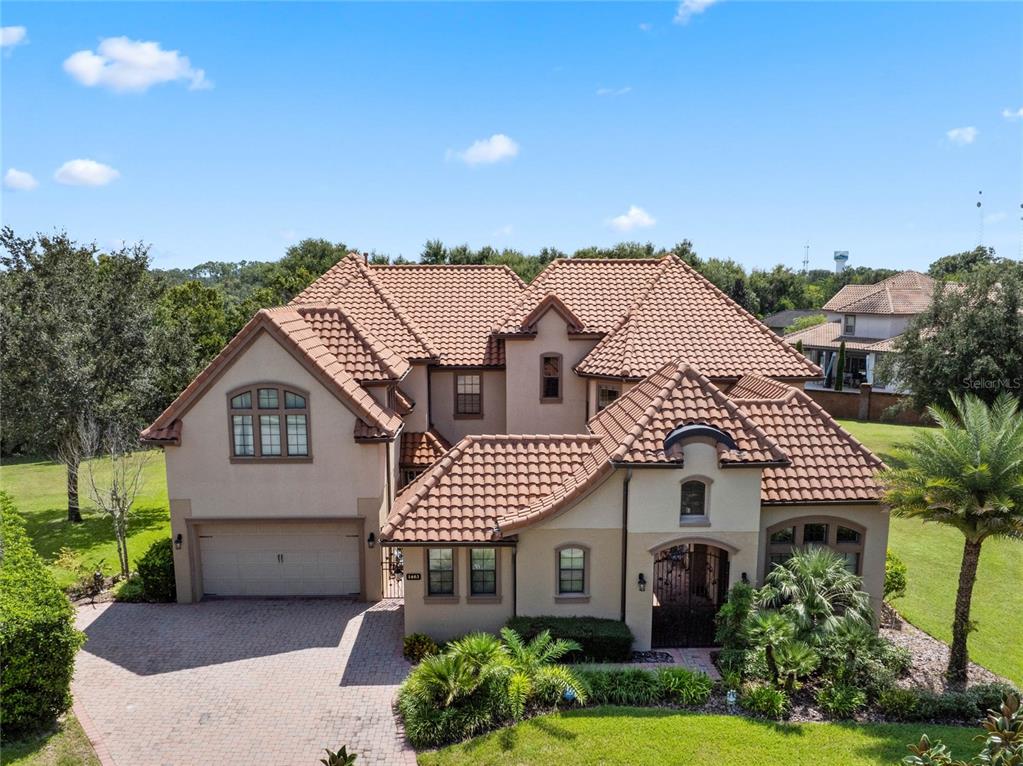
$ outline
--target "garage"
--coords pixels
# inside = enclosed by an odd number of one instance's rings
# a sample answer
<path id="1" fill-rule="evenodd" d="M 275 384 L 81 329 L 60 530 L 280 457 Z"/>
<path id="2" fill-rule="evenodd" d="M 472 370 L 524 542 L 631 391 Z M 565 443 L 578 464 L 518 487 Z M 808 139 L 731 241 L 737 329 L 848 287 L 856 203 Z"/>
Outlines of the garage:
<path id="1" fill-rule="evenodd" d="M 195 525 L 194 533 L 198 547 L 202 595 L 223 597 L 240 596 L 361 596 L 361 522 L 357 520 L 322 522 L 315 521 L 267 522 L 260 520 L 201 522 Z"/>

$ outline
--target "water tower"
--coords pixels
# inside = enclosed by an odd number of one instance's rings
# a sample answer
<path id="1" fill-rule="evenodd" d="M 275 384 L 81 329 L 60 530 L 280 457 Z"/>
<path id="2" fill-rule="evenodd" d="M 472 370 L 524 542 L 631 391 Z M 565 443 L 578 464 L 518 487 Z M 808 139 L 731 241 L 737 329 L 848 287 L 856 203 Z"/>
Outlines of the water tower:
<path id="1" fill-rule="evenodd" d="M 849 258 L 849 251 L 834 251 L 833 257 L 835 265 L 835 274 L 841 274 Z"/>

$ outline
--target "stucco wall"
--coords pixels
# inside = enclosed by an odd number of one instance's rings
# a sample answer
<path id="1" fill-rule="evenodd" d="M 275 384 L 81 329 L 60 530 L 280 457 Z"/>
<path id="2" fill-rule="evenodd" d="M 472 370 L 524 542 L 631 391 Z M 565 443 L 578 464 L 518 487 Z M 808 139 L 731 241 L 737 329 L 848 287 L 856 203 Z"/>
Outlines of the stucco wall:
<path id="1" fill-rule="evenodd" d="M 513 565 L 512 561 L 513 549 L 509 547 L 498 548 L 499 555 L 498 574 L 499 590 L 497 599 L 469 599 L 469 548 L 455 547 L 455 564 L 456 596 L 449 598 L 426 598 L 427 581 L 426 548 L 410 547 L 404 549 L 406 573 L 419 573 L 421 580 L 404 580 L 405 598 L 404 614 L 406 634 L 420 632 L 428 635 L 438 642 L 452 639 L 473 631 L 497 632 L 512 614 L 514 589 L 512 579 Z"/>
<path id="2" fill-rule="evenodd" d="M 537 323 L 535 337 L 524 339 L 509 339 L 505 341 L 507 391 L 507 427 L 509 433 L 584 433 L 587 416 L 587 380 L 576 375 L 572 369 L 597 344 L 595 339 L 570 339 L 565 320 L 555 310 L 548 310 Z M 541 402 L 541 356 L 552 353 L 562 355 L 562 394 L 560 402 Z"/>
<path id="3" fill-rule="evenodd" d="M 904 332 L 912 317 L 899 315 L 886 315 L 856 314 L 856 328 L 855 333 L 857 337 L 880 338 L 891 338 Z M 829 321 L 837 321 L 844 322 L 845 312 L 825 312 Z"/>
<path id="4" fill-rule="evenodd" d="M 420 364 L 414 364 L 409 372 L 398 386 L 415 402 L 415 406 L 411 413 L 405 417 L 405 429 L 411 432 L 425 432 L 429 427 L 429 400 L 428 373 L 426 365 Z"/>
<path id="5" fill-rule="evenodd" d="M 453 444 L 468 434 L 496 434 L 507 433 L 506 420 L 505 370 L 471 370 L 482 374 L 483 410 L 483 418 L 456 418 L 453 413 L 454 409 L 454 388 L 455 372 L 451 370 L 432 368 L 430 372 L 430 414 L 433 426 Z"/>

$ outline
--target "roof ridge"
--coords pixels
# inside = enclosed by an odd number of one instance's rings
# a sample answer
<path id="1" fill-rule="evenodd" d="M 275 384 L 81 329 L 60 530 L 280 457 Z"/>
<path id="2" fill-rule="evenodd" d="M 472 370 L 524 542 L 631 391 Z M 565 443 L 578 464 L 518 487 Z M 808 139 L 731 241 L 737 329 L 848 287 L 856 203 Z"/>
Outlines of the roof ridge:
<path id="1" fill-rule="evenodd" d="M 615 258 L 611 257 L 599 258 L 573 257 L 572 256 L 553 259 L 547 266 L 559 263 L 600 263 L 604 264 L 613 263 L 652 263 L 662 261 L 666 258 L 670 257 L 674 254 L 668 254 L 658 257 L 634 258 Z"/>
<path id="2" fill-rule="evenodd" d="M 527 285 L 518 274 L 511 267 L 506 264 L 436 264 L 414 263 L 389 263 L 387 264 L 369 264 L 368 267 L 373 270 L 394 269 L 485 269 L 502 270 L 508 273 L 516 279 L 523 286 Z"/>
<path id="3" fill-rule="evenodd" d="M 389 292 L 373 277 L 371 270 L 357 254 L 348 254 L 355 255 L 355 262 L 358 270 L 366 279 L 381 299 L 426 351 L 433 357 L 439 357 L 439 353 L 426 336 Z"/>
<path id="4" fill-rule="evenodd" d="M 294 308 L 304 317 L 303 312 L 333 312 L 350 328 L 352 332 L 360 341 L 363 347 L 378 364 L 385 368 L 399 380 L 409 371 L 406 369 L 404 374 L 399 374 L 394 364 L 384 358 L 375 348 L 375 343 L 385 350 L 393 357 L 397 358 L 405 367 L 410 368 L 408 361 L 371 332 L 340 306 L 328 305 L 321 307 L 302 304 Z"/>
<path id="5" fill-rule="evenodd" d="M 432 465 L 398 493 L 393 506 L 396 510 L 389 514 L 380 532 L 381 538 L 393 532 L 395 526 L 402 521 L 417 508 L 420 502 L 437 483 L 441 475 L 441 469 L 445 468 L 466 451 L 464 445 L 472 443 L 472 435 L 467 435 L 448 449 Z M 407 493 L 410 497 L 403 501 L 400 508 L 397 503 L 398 498 L 403 498 Z"/>

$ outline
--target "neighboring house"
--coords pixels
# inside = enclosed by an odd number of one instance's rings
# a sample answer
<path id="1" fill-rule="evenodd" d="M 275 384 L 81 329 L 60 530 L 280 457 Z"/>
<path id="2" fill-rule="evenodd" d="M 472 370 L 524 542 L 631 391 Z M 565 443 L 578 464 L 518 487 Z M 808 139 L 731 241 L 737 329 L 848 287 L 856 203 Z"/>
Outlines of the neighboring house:
<path id="1" fill-rule="evenodd" d="M 904 271 L 874 285 L 846 285 L 822 307 L 822 311 L 827 317 L 827 323 L 786 335 L 785 340 L 794 345 L 801 342 L 804 353 L 825 371 L 824 382 L 810 383 L 807 388 L 834 389 L 840 375 L 844 390 L 857 392 L 861 383 L 868 383 L 877 391 L 898 393 L 898 389 L 886 387 L 874 375 L 881 355 L 892 352 L 894 342 L 906 329 L 912 319 L 930 306 L 936 282 L 927 275 L 913 271 Z M 846 349 L 844 370 L 837 370 L 838 352 L 843 341 Z"/>
<path id="2" fill-rule="evenodd" d="M 778 335 L 783 335 L 786 329 L 790 326 L 798 319 L 810 316 L 820 315 L 823 311 L 816 309 L 793 309 L 781 311 L 763 318 L 762 322 Z"/>
<path id="3" fill-rule="evenodd" d="M 392 594 L 393 576 L 403 576 L 406 628 L 444 638 L 472 629 L 496 629 L 511 614 L 590 614 L 627 620 L 639 647 L 709 643 L 713 613 L 731 583 L 762 580 L 766 568 L 798 546 L 819 543 L 841 551 L 879 604 L 888 526 L 871 473 L 881 464 L 798 389 L 822 371 L 680 260 L 556 260 L 527 287 L 505 266 L 368 266 L 354 253 L 341 261 L 287 306 L 260 311 L 142 435 L 165 448 L 179 601 L 212 596 L 352 595 L 370 601 Z"/>

